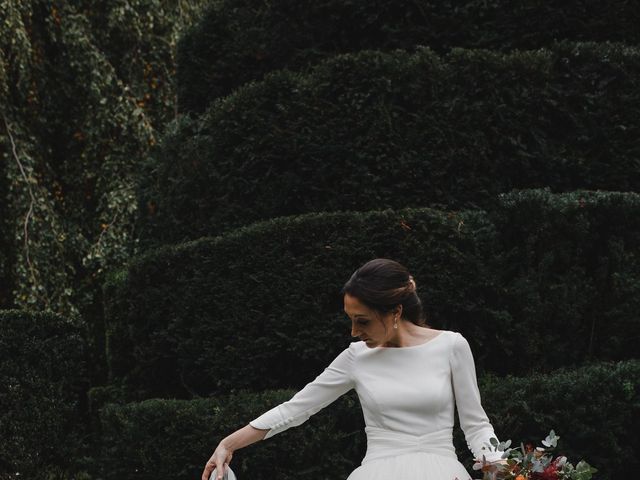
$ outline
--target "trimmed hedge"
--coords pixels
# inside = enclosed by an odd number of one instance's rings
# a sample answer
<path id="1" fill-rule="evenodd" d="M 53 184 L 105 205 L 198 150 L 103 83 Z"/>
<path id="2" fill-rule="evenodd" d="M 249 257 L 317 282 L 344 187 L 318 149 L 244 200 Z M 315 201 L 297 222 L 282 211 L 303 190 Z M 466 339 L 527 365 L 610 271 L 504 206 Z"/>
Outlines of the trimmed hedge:
<path id="1" fill-rule="evenodd" d="M 511 438 L 515 446 L 528 441 L 539 446 L 552 427 L 560 437 L 557 453 L 567 455 L 574 464 L 583 458 L 599 470 L 598 479 L 603 480 L 626 478 L 639 467 L 636 453 L 640 445 L 638 439 L 628 427 L 639 414 L 640 360 L 616 363 L 604 363 L 546 375 L 535 374 L 530 378 L 498 378 L 491 376 L 478 378 L 483 404 L 500 440 Z M 151 400 L 125 405 L 109 404 L 100 412 L 103 434 L 100 460 L 95 467 L 103 469 L 100 479 L 152 479 L 199 478 L 206 462 L 220 440 L 270 408 L 290 398 L 295 390 L 280 390 L 258 393 L 243 393 L 211 399 L 177 400 Z M 354 392 L 350 392 L 314 416 L 302 425 L 236 452 L 231 466 L 239 477 L 259 480 L 268 478 L 291 479 L 344 479 L 360 462 L 367 448 L 360 405 Z M 471 472 L 472 458 L 455 416 L 454 443 L 460 460 Z"/>
<path id="2" fill-rule="evenodd" d="M 561 437 L 555 453 L 566 455 L 574 465 L 582 459 L 599 470 L 596 476 L 599 480 L 617 479 L 632 476 L 640 467 L 640 462 L 636 454 L 640 447 L 640 442 L 632 426 L 640 413 L 640 359 L 619 362 L 600 362 L 571 369 L 562 369 L 546 374 L 533 373 L 524 378 L 511 376 L 501 378 L 491 375 L 479 379 L 483 403 L 501 442 L 511 438 L 514 448 L 528 441 L 537 446 L 542 446 L 541 442 L 552 428 Z M 460 434 L 460 446 L 464 445 Z"/>
<path id="3" fill-rule="evenodd" d="M 359 213 L 313 213 L 298 217 L 283 217 L 241 228 L 224 236 L 164 247 L 138 257 L 105 284 L 105 311 L 107 327 L 107 356 L 112 379 L 124 379 L 137 396 L 133 399 L 174 396 L 181 398 L 245 388 L 257 390 L 303 385 L 313 372 L 318 373 L 349 343 L 350 323 L 337 293 L 353 270 L 369 259 L 378 256 L 389 256 L 412 266 L 432 316 L 458 320 L 461 324 L 480 322 L 485 314 L 476 307 L 483 297 L 474 287 L 481 288 L 485 280 L 474 268 L 479 262 L 474 257 L 473 235 L 486 225 L 484 216 L 473 213 L 450 214 L 427 209 L 414 210 Z M 466 228 L 458 230 L 462 220 Z"/>
<path id="4" fill-rule="evenodd" d="M 291 1 L 251 2 L 236 0 L 214 1 L 196 25 L 181 38 L 178 47 L 178 68 L 179 104 L 181 111 L 202 112 L 215 98 L 227 95 L 246 82 L 262 79 L 266 73 L 284 68 L 302 69 L 331 56 L 368 49 L 387 50 L 398 48 L 412 50 L 418 45 L 428 46 L 441 53 L 453 47 L 482 48 L 495 50 L 534 49 L 548 46 L 557 40 L 590 41 L 616 41 L 638 44 L 640 39 L 637 23 L 640 7 L 636 2 L 567 1 L 560 4 L 535 1 L 513 3 L 506 0 L 487 2 L 475 0 L 462 2 L 416 1 Z"/>
<path id="5" fill-rule="evenodd" d="M 289 399 L 295 392 L 290 389 L 257 393 L 244 393 L 212 399 L 176 400 L 155 399 L 127 405 L 108 404 L 102 411 L 101 419 L 103 435 L 100 479 L 152 479 L 199 478 L 206 463 L 220 440 L 273 406 Z M 347 472 L 354 468 L 366 449 L 363 429 L 364 425 L 356 394 L 352 393 L 344 396 L 303 425 L 278 437 L 254 444 L 249 449 L 236 452 L 231 465 L 240 478 L 257 479 L 275 478 L 284 479 L 312 479 L 346 478 L 338 472 Z"/>
<path id="6" fill-rule="evenodd" d="M 111 379 L 133 399 L 174 396 L 180 398 L 226 392 L 237 388 L 260 389 L 302 386 L 309 377 L 320 372 L 348 343 L 350 325 L 337 292 L 355 269 L 373 257 L 389 257 L 411 268 L 433 327 L 463 332 L 475 348 L 479 371 L 488 370 L 500 374 L 549 370 L 591 359 L 623 360 L 637 356 L 637 313 L 640 296 L 640 271 L 637 255 L 640 233 L 640 197 L 636 194 L 580 192 L 555 196 L 546 190 L 508 194 L 490 215 L 484 212 L 419 209 L 323 213 L 278 218 L 239 229 L 224 236 L 160 248 L 135 259 L 106 284 L 107 345 Z"/>
<path id="7" fill-rule="evenodd" d="M 201 118 L 179 121 L 150 159 L 139 191 L 141 245 L 150 246 L 220 234 L 238 226 L 274 217 L 318 211 L 366 210 L 427 206 L 454 208 L 491 207 L 498 194 L 517 188 L 549 187 L 556 192 L 580 189 L 636 191 L 640 188 L 639 144 L 640 93 L 640 50 L 615 44 L 561 44 L 550 49 L 506 54 L 457 49 L 442 57 L 425 48 L 413 54 L 368 52 L 331 58 L 304 75 L 285 71 L 272 73 L 262 82 L 249 85 L 214 103 Z"/>
<path id="8" fill-rule="evenodd" d="M 512 342 L 505 353 L 517 356 L 525 337 L 527 344 L 524 352 L 537 352 L 546 358 L 538 367 L 578 364 L 585 359 L 612 359 L 637 358 L 640 341 L 640 324 L 637 313 L 640 309 L 640 195 L 631 193 L 577 192 L 555 196 L 546 190 L 516 192 L 501 196 L 501 207 L 490 214 L 499 236 L 494 258 L 487 257 L 486 261 L 493 261 L 501 308 L 509 313 L 515 324 L 509 335 Z"/>
<path id="9" fill-rule="evenodd" d="M 89 385 L 87 366 L 86 332 L 83 326 L 76 321 L 55 314 L 14 310 L 0 310 L 0 401 L 0 478 L 12 478 L 18 474 L 22 478 L 50 478 L 74 470 L 77 461 L 87 454 L 86 443 L 88 420 L 85 393 Z"/>

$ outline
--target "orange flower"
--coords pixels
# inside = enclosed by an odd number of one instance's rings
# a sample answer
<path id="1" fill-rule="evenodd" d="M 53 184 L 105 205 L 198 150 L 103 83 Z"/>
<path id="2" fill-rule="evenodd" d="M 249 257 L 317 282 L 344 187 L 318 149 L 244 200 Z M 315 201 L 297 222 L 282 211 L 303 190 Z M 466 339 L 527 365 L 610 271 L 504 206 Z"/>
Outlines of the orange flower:
<path id="1" fill-rule="evenodd" d="M 523 475 L 519 475 L 514 479 L 517 480 L 526 480 L 526 479 Z"/>

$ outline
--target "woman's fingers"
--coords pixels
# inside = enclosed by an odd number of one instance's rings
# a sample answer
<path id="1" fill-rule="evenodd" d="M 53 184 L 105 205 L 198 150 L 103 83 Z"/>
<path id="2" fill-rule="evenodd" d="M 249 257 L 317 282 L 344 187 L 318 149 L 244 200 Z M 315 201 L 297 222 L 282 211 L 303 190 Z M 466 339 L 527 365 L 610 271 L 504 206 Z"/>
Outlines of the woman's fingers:
<path id="1" fill-rule="evenodd" d="M 202 474 L 201 480 L 222 480 L 233 455 L 233 451 L 228 451 L 224 446 L 219 445 L 214 452 L 211 457 L 207 462 L 204 470 Z M 215 469 L 216 471 L 215 478 L 210 477 Z"/>
<path id="2" fill-rule="evenodd" d="M 201 480 L 209 480 L 209 478 L 212 472 L 216 467 L 214 463 L 211 463 L 211 459 L 210 461 L 206 463 L 205 468 L 202 474 Z"/>
<path id="3" fill-rule="evenodd" d="M 202 474 L 201 480 L 210 480 L 211 475 L 213 472 L 215 468 L 216 472 L 216 476 L 215 480 L 221 480 L 223 477 L 224 467 L 220 467 L 216 465 L 210 465 L 208 462 Z"/>

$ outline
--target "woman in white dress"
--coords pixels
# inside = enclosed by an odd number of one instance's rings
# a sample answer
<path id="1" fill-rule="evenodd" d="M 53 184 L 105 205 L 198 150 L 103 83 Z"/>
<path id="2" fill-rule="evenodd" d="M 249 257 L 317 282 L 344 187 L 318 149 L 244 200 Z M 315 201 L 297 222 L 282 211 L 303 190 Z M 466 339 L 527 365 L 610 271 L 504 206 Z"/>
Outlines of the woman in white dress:
<path id="1" fill-rule="evenodd" d="M 421 301 L 417 294 L 415 281 L 406 268 L 394 260 L 379 258 L 368 262 L 355 271 L 342 290 L 345 311 L 352 321 L 351 335 L 360 339 L 342 351 L 324 371 L 289 400 L 271 409 L 221 441 L 206 464 L 201 480 L 207 480 L 215 468 L 219 480 L 232 458 L 234 451 L 303 423 L 311 416 L 353 388 L 357 392 L 364 414 L 367 450 L 361 463 L 346 480 L 470 480 L 470 476 L 458 459 L 452 441 L 454 410 L 456 406 L 467 444 L 475 459 L 504 463 L 499 452 L 492 452 L 485 448 L 492 437 L 497 438 L 481 403 L 473 357 L 468 342 L 459 332 L 426 328 Z"/>

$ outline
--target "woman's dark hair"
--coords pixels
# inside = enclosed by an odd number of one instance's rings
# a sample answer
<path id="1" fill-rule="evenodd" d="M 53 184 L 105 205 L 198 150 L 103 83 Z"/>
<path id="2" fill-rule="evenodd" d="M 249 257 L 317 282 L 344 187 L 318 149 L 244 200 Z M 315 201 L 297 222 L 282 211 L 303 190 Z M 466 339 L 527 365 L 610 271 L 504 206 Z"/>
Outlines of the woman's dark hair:
<path id="1" fill-rule="evenodd" d="M 415 282 L 407 268 L 394 260 L 383 258 L 377 258 L 369 261 L 356 270 L 342 288 L 340 292 L 342 296 L 347 293 L 356 298 L 368 307 L 383 314 L 393 310 L 398 305 L 403 305 L 402 317 L 417 325 L 427 326 L 421 300 L 417 294 Z"/>

